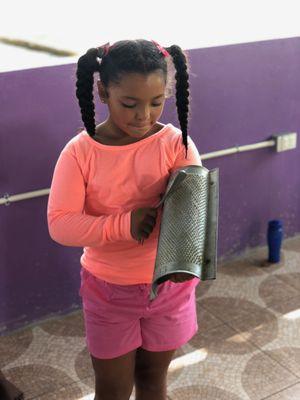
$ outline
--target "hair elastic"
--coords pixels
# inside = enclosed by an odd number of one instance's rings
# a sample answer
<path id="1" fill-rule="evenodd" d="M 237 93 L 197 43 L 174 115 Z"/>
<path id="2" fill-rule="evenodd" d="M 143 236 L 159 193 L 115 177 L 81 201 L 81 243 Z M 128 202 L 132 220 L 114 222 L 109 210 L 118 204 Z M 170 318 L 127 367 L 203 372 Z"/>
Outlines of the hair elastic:
<path id="1" fill-rule="evenodd" d="M 156 46 L 162 53 L 165 56 L 163 57 L 167 57 L 170 56 L 169 52 L 163 47 L 156 42 L 157 41 L 152 40 L 152 41 Z"/>
<path id="2" fill-rule="evenodd" d="M 99 49 L 100 47 L 104 49 L 104 51 L 102 57 L 97 56 L 96 59 L 96 60 L 100 66 L 102 62 L 102 58 L 107 55 L 109 51 L 110 44 L 109 42 L 105 44 L 96 48 Z"/>

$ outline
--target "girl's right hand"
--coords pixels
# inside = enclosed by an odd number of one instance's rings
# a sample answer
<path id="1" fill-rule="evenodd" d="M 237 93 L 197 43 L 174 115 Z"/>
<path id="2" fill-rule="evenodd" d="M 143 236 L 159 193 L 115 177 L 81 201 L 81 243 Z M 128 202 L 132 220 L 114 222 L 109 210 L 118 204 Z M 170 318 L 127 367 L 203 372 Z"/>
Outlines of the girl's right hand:
<path id="1" fill-rule="evenodd" d="M 136 209 L 131 212 L 131 229 L 130 227 L 132 237 L 136 240 L 140 240 L 144 238 L 148 238 L 152 232 L 156 223 L 156 219 L 158 211 L 158 209 L 153 207 L 148 207 L 146 208 L 140 208 Z"/>

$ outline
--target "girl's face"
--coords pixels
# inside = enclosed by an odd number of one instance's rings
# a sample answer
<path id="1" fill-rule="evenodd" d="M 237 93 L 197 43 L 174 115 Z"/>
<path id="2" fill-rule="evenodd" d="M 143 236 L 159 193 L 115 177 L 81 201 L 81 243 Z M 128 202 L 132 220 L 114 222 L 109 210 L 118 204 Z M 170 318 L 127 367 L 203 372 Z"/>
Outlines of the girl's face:
<path id="1" fill-rule="evenodd" d="M 136 138 L 140 138 L 147 134 L 161 116 L 163 110 L 165 99 L 165 82 L 162 73 L 157 72 L 144 75 L 135 73 L 127 74 L 123 77 L 119 85 L 111 85 L 108 90 L 109 94 L 108 97 L 101 81 L 97 81 L 99 96 L 108 106 L 110 115 L 106 122 L 112 130 L 115 138 L 122 138 L 129 136 Z"/>

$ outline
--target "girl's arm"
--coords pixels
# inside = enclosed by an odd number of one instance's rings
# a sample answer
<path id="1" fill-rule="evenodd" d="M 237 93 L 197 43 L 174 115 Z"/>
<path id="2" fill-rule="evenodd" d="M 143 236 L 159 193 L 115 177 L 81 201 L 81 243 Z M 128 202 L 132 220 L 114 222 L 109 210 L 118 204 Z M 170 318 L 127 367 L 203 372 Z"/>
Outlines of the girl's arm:
<path id="1" fill-rule="evenodd" d="M 97 247 L 109 242 L 124 240 L 134 240 L 131 235 L 130 229 L 131 215 L 131 211 L 111 215 L 95 216 L 83 214 L 85 198 L 85 183 L 79 166 L 76 157 L 68 151 L 62 151 L 57 161 L 54 171 L 48 200 L 47 215 L 49 235 L 55 241 L 65 246 L 80 247 Z"/>
<path id="2" fill-rule="evenodd" d="M 173 152 L 172 159 L 176 159 L 175 160 L 172 167 L 171 172 L 178 168 L 187 166 L 192 165 L 197 165 L 202 166 L 202 161 L 198 150 L 192 138 L 188 135 L 187 137 L 188 143 L 188 147 L 187 158 L 185 158 L 185 147 L 182 143 L 182 136 L 181 134 L 177 136 L 177 140 L 175 141 L 175 145 L 173 148 Z"/>

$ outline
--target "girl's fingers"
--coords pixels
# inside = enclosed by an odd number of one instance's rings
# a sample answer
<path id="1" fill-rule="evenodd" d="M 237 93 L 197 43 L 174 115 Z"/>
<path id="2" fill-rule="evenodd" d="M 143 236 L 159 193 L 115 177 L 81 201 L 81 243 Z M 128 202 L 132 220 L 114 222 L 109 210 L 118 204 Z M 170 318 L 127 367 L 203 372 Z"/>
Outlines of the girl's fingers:
<path id="1" fill-rule="evenodd" d="M 177 273 L 176 273 L 172 274 L 172 275 L 170 279 L 172 282 L 176 282 L 175 283 L 180 281 Z"/>
<path id="2" fill-rule="evenodd" d="M 176 283 L 178 282 L 182 282 L 190 280 L 194 278 L 195 277 L 189 274 L 183 273 L 174 273 L 169 280 Z"/>

